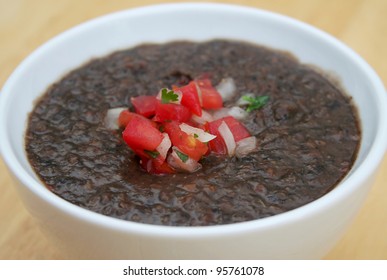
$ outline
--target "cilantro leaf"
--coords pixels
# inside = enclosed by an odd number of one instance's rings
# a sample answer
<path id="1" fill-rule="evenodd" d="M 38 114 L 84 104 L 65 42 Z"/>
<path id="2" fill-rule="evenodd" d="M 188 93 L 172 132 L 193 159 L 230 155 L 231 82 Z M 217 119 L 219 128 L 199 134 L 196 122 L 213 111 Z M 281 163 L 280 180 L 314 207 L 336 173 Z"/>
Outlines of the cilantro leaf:
<path id="1" fill-rule="evenodd" d="M 188 155 L 185 154 L 177 150 L 175 150 L 175 151 L 178 156 L 184 163 L 189 159 Z"/>
<path id="2" fill-rule="evenodd" d="M 269 100 L 269 96 L 257 96 L 257 97 L 245 95 L 245 96 L 242 97 L 243 100 L 248 102 L 249 103 L 246 110 L 248 112 L 250 112 L 254 110 L 262 108 L 268 101 Z"/>
<path id="3" fill-rule="evenodd" d="M 160 153 L 156 151 L 144 150 L 144 152 L 154 159 L 158 157 L 160 154 Z"/>
<path id="4" fill-rule="evenodd" d="M 161 102 L 164 104 L 171 103 L 169 102 L 174 102 L 178 101 L 178 95 L 172 90 L 168 90 L 167 88 L 163 88 L 161 92 Z"/>

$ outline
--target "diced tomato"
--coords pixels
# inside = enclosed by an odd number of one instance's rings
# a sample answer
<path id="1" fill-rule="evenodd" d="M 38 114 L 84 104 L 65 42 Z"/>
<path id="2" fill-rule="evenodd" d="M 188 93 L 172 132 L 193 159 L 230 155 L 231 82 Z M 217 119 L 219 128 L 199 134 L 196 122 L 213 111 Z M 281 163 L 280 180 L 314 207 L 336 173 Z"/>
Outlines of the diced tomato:
<path id="1" fill-rule="evenodd" d="M 223 104 L 223 101 L 221 95 L 214 89 L 207 88 L 203 88 L 201 89 L 202 99 L 202 107 L 205 109 L 217 109 L 222 108 Z"/>
<path id="2" fill-rule="evenodd" d="M 224 141 L 219 132 L 218 129 L 221 123 L 220 121 L 218 124 L 218 121 L 215 121 L 207 123 L 207 125 L 209 133 L 210 133 L 217 136 L 217 137 L 209 142 L 209 147 L 211 151 L 217 154 L 224 155 L 228 154 L 227 153 L 227 148 Z"/>
<path id="3" fill-rule="evenodd" d="M 222 98 L 220 94 L 212 85 L 210 80 L 208 79 L 204 79 L 200 80 L 195 81 L 198 88 L 199 99 L 201 100 L 201 104 L 202 108 L 207 109 L 217 109 L 222 108 L 223 104 L 223 102 Z"/>
<path id="4" fill-rule="evenodd" d="M 209 146 L 210 150 L 216 154 L 222 155 L 226 155 L 227 153 L 227 148 L 222 137 L 218 137 L 210 142 L 209 141 Z"/>
<path id="5" fill-rule="evenodd" d="M 228 116 L 223 118 L 222 118 L 209 123 L 208 124 L 210 133 L 213 134 L 217 131 L 222 121 L 225 121 L 233 135 L 235 142 L 239 142 L 238 141 L 247 137 L 251 136 L 248 130 L 244 127 L 242 123 L 241 123 L 233 117 L 232 116 Z M 217 135 L 219 134 L 214 134 Z"/>
<path id="6" fill-rule="evenodd" d="M 195 81 L 199 87 L 212 87 L 212 83 L 210 79 L 209 78 L 205 76 L 202 76 L 195 80 Z"/>
<path id="7" fill-rule="evenodd" d="M 137 148 L 133 146 L 130 146 L 130 147 L 135 153 L 135 154 L 141 158 L 146 158 L 150 159 L 152 157 L 147 153 L 145 152 L 149 150 L 145 150 L 141 148 Z"/>
<path id="8" fill-rule="evenodd" d="M 233 117 L 231 116 L 229 116 L 222 119 L 226 122 L 233 135 L 235 142 L 239 142 L 238 141 L 251 136 L 251 135 L 244 125 Z"/>
<path id="9" fill-rule="evenodd" d="M 172 174 L 177 172 L 172 168 L 169 166 L 167 162 L 164 162 L 160 165 L 153 165 L 153 172 L 156 174 Z"/>
<path id="10" fill-rule="evenodd" d="M 202 156 L 206 154 L 208 150 L 208 146 L 204 143 L 203 143 L 198 140 L 193 136 L 186 133 L 181 130 L 179 126 L 179 123 L 175 121 L 171 121 L 164 124 L 165 133 L 166 131 L 170 137 L 173 146 L 176 146 L 180 151 L 188 156 L 194 160 L 199 161 Z"/>
<path id="11" fill-rule="evenodd" d="M 162 140 L 163 136 L 161 132 L 154 126 L 150 120 L 140 115 L 132 113 L 131 118 L 127 124 L 125 129 L 123 132 L 123 138 L 126 143 L 137 153 L 143 154 L 141 151 L 145 150 L 150 151 L 154 151 L 158 147 Z"/>
<path id="12" fill-rule="evenodd" d="M 126 126 L 129 122 L 136 114 L 133 113 L 127 110 L 125 110 L 121 112 L 118 119 L 118 123 L 120 128 L 125 128 Z"/>
<path id="13" fill-rule="evenodd" d="M 145 122 L 145 120 L 149 122 L 149 124 L 156 128 L 157 128 L 157 124 L 149 119 L 146 118 L 136 113 L 131 112 L 127 110 L 125 110 L 121 112 L 119 116 L 118 123 L 120 128 L 125 128 L 127 124 L 128 124 L 130 120 L 137 117 L 141 117 Z"/>
<path id="14" fill-rule="evenodd" d="M 173 120 L 181 122 L 186 122 L 190 119 L 192 114 L 191 114 L 190 110 L 184 106 L 177 104 L 170 103 L 164 104 L 159 101 L 157 101 L 155 116 L 154 116 L 153 120 L 159 122 L 168 121 Z"/>
<path id="15" fill-rule="evenodd" d="M 150 117 L 154 115 L 155 114 L 157 101 L 156 96 L 137 96 L 139 97 L 135 97 L 131 98 L 131 102 L 134 107 L 136 113 L 141 115 L 145 117 Z"/>
<path id="16" fill-rule="evenodd" d="M 140 163 L 143 169 L 148 172 L 148 173 L 161 175 L 166 174 L 172 174 L 177 172 L 172 168 L 169 166 L 167 162 L 163 162 L 162 164 L 158 164 L 155 160 L 144 157 L 141 157 L 141 159 Z"/>
<path id="17" fill-rule="evenodd" d="M 195 82 L 190 82 L 188 85 L 184 86 L 179 89 L 182 93 L 182 97 L 181 104 L 186 107 L 194 114 L 198 116 L 202 116 L 202 111 L 197 89 Z"/>
<path id="18" fill-rule="evenodd" d="M 248 130 L 244 127 L 242 123 L 241 123 L 232 116 L 228 116 L 208 123 L 207 126 L 209 133 L 218 136 L 209 142 L 210 150 L 217 154 L 223 154 L 221 155 L 227 154 L 227 148 L 225 143 L 223 139 L 218 130 L 219 127 L 223 121 L 226 123 L 230 130 L 233 135 L 235 142 L 251 136 Z"/>

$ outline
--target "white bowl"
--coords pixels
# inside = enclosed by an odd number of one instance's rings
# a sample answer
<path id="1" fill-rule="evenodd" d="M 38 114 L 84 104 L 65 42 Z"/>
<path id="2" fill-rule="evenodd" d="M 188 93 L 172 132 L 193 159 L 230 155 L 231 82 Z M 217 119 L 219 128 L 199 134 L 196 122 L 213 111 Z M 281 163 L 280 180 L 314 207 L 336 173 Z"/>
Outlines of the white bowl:
<path id="1" fill-rule="evenodd" d="M 18 183 L 18 191 L 27 208 L 40 224 L 51 240 L 72 258 L 135 259 L 306 259 L 323 257 L 341 236 L 361 206 L 370 188 L 387 146 L 387 103 L 385 90 L 381 81 L 371 68 L 357 54 L 334 38 L 310 26 L 287 17 L 255 9 L 236 6 L 213 4 L 167 4 L 124 11 L 102 17 L 76 27 L 54 38 L 38 49 L 20 64 L 3 87 L 0 99 L 0 129 L 1 153 L 10 171 Z M 278 215 L 258 220 L 228 225 L 200 227 L 173 227 L 141 224 L 108 217 L 83 209 L 67 202 L 47 190 L 34 173 L 28 162 L 24 149 L 24 136 L 28 114 L 33 108 L 34 100 L 44 92 L 48 86 L 66 73 L 94 57 L 106 55 L 116 50 L 130 47 L 145 42 L 163 42 L 185 39 L 199 41 L 207 40 L 213 38 L 226 38 L 243 40 L 293 52 L 302 62 L 313 64 L 338 76 L 344 87 L 353 98 L 359 109 L 363 134 L 358 157 L 349 175 L 333 190 L 318 200 L 294 210 Z"/>

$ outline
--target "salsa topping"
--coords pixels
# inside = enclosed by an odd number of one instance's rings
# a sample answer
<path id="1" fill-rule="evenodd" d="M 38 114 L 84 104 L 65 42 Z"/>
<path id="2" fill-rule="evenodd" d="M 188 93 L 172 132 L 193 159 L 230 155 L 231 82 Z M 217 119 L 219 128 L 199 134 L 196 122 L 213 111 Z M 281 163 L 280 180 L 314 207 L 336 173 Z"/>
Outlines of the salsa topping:
<path id="1" fill-rule="evenodd" d="M 235 84 L 232 78 L 223 79 L 218 86 L 214 87 L 209 78 L 193 80 L 186 85 L 179 87 L 172 85 L 172 89 L 162 88 L 156 96 L 139 96 L 130 98 L 135 112 L 130 111 L 126 108 L 115 108 L 108 111 L 106 119 L 108 128 L 122 129 L 122 135 L 125 142 L 135 153 L 140 158 L 139 162 L 142 168 L 152 174 L 172 174 L 178 172 L 194 172 L 201 168 L 201 159 L 210 153 L 221 156 L 238 157 L 244 157 L 255 149 L 257 144 L 256 137 L 252 135 L 240 121 L 251 111 L 262 108 L 268 102 L 268 96 L 244 96 L 238 106 L 229 107 L 223 107 L 224 99 L 228 100 L 235 92 Z M 246 109 L 239 106 L 247 105 Z"/>

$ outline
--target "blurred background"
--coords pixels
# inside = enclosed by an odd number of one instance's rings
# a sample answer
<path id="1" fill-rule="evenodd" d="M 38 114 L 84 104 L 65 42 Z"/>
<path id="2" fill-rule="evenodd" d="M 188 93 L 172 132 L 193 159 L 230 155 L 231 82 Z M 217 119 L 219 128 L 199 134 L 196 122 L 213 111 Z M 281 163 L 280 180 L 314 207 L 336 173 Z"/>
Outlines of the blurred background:
<path id="1" fill-rule="evenodd" d="M 207 1 L 173 1 L 151 0 L 62 0 L 58 1 L 46 0 L 0 0 L 0 89 L 18 64 L 40 45 L 56 35 L 87 20 L 109 13 L 125 9 L 155 4 L 178 2 L 209 2 Z M 387 81 L 387 0 L 381 0 L 261 0 L 227 1 L 213 1 L 214 2 L 243 5 L 271 11 L 292 17 L 324 30 L 345 43 L 363 57 L 375 70 L 386 85 Z M 63 255 L 47 242 L 23 206 L 16 193 L 10 176 L 2 160 L 0 158 L 0 259 L 64 259 Z M 386 156 L 370 195 L 361 211 L 345 235 L 332 251 L 324 258 L 329 259 L 387 259 L 387 158 Z"/>

